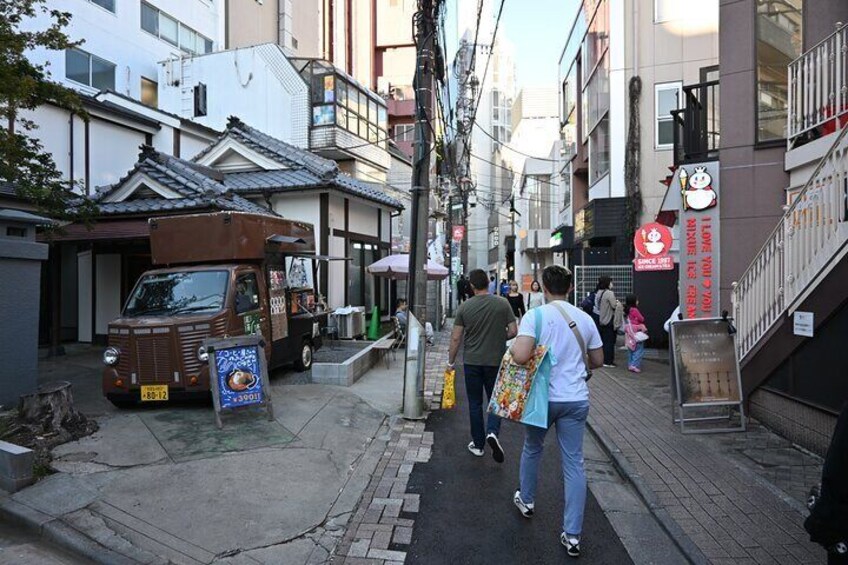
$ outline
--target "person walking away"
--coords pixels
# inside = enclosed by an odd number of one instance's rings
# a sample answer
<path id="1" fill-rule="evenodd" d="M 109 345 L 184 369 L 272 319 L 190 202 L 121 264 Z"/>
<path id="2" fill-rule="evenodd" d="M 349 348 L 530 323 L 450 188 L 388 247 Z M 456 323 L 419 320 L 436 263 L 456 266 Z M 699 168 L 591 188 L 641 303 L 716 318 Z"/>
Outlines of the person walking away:
<path id="1" fill-rule="evenodd" d="M 490 276 L 490 281 L 488 287 L 488 293 L 492 295 L 496 295 L 497 293 L 497 285 L 496 280 L 494 276 Z M 474 292 L 472 285 L 472 296 Z M 469 277 L 469 281 L 470 283 L 470 279 Z"/>
<path id="2" fill-rule="evenodd" d="M 535 335 L 536 317 L 541 316 L 539 344 L 545 345 L 557 361 L 551 369 L 548 393 L 548 427 L 555 426 L 561 456 L 565 501 L 560 541 L 572 557 L 579 557 L 586 493 L 586 481 L 583 454 L 583 437 L 589 409 L 589 390 L 586 381 L 589 369 L 600 367 L 603 362 L 602 341 L 595 323 L 589 315 L 567 302 L 567 295 L 571 291 L 572 275 L 564 266 L 547 266 L 542 273 L 542 284 L 547 304 L 532 310 L 521 322 L 517 338 L 511 349 L 515 363 L 526 363 L 532 358 L 537 344 Z M 547 429 L 526 425 L 525 439 L 520 462 L 520 486 L 512 500 L 523 516 L 531 518 L 534 513 L 537 478 Z"/>
<path id="3" fill-rule="evenodd" d="M 469 297 L 470 293 L 468 289 L 468 283 L 465 275 L 461 275 L 457 282 L 457 295 L 458 303 L 462 303 Z"/>
<path id="4" fill-rule="evenodd" d="M 488 294 L 488 282 L 485 271 L 478 269 L 470 273 L 469 279 L 474 295 L 458 307 L 456 315 L 449 348 L 448 367 L 453 369 L 460 344 L 464 342 L 463 353 L 465 385 L 469 406 L 470 429 L 472 440 L 467 447 L 472 454 L 479 457 L 484 454 L 484 447 L 487 442 L 492 451 L 492 457 L 499 463 L 504 461 L 504 453 L 499 441 L 500 418 L 488 413 L 485 429 L 483 419 L 484 401 L 491 397 L 501 360 L 506 350 L 506 341 L 515 337 L 517 333 L 517 326 L 512 309 L 505 298 Z"/>
<path id="5" fill-rule="evenodd" d="M 624 313 L 625 319 L 626 345 L 629 351 L 628 358 L 628 370 L 635 373 L 641 373 L 641 366 L 644 353 L 644 341 L 638 340 L 636 334 L 639 332 L 647 333 L 647 329 L 644 317 L 638 309 L 638 297 L 634 294 L 628 294 L 625 299 Z"/>
<path id="6" fill-rule="evenodd" d="M 828 565 L 848 565 L 848 402 L 845 403 L 839 415 L 823 467 L 820 493 L 813 504 L 810 515 L 803 524 L 810 536 L 810 540 L 821 545 L 828 551 Z"/>
<path id="7" fill-rule="evenodd" d="M 526 312 L 523 295 L 519 291 L 519 287 L 517 282 L 513 280 L 509 284 L 509 291 L 506 297 L 511 307 L 516 319 L 520 320 Z"/>
<path id="8" fill-rule="evenodd" d="M 540 306 L 544 304 L 544 295 L 541 288 L 539 281 L 534 279 L 531 284 L 530 294 L 528 294 L 527 309 L 528 311 Z"/>
<path id="9" fill-rule="evenodd" d="M 598 318 L 599 332 L 603 342 L 603 350 L 604 356 L 603 367 L 615 367 L 614 358 L 615 354 L 616 332 L 614 324 L 614 319 L 616 307 L 616 300 L 615 295 L 612 289 L 613 285 L 611 278 L 608 276 L 603 276 L 599 278 L 595 301 Z"/>
<path id="10" fill-rule="evenodd" d="M 597 326 L 599 327 L 599 316 L 598 305 L 596 302 L 597 291 L 599 290 L 596 283 L 596 288 L 583 299 L 580 304 L 580 308 L 585 312 L 591 316 Z"/>
<path id="11" fill-rule="evenodd" d="M 509 284 L 506 279 L 501 279 L 500 285 L 499 288 L 499 292 L 501 296 L 505 297 L 508 295 L 509 291 Z"/>

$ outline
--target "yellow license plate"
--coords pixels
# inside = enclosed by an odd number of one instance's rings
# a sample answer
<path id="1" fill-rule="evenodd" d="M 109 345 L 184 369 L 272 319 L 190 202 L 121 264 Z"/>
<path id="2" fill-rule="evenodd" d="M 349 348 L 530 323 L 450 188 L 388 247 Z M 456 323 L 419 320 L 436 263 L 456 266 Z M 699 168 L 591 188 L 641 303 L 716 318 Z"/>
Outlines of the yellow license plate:
<path id="1" fill-rule="evenodd" d="M 169 392 L 168 385 L 142 385 L 141 388 L 140 401 L 167 401 L 169 398 Z"/>

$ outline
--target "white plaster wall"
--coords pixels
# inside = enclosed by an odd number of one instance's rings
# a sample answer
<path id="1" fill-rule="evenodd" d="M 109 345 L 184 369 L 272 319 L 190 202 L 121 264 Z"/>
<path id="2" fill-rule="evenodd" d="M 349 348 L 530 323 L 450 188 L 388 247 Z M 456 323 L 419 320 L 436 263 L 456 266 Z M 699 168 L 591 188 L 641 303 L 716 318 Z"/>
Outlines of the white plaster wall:
<path id="1" fill-rule="evenodd" d="M 345 266 L 343 261 L 332 261 L 329 268 L 328 291 L 328 303 L 331 308 L 336 308 L 344 306 L 345 289 L 347 282 L 345 276 Z M 328 217 L 331 234 L 336 229 L 344 230 L 344 199 L 338 196 L 331 195 L 329 201 L 329 210 Z M 328 248 L 330 255 L 340 257 L 347 257 L 347 251 L 343 237 L 330 236 Z"/>
<path id="2" fill-rule="evenodd" d="M 138 159 L 139 146 L 145 142 L 145 137 L 143 133 L 98 120 L 90 123 L 90 159 L 91 183 L 92 189 L 114 183 L 127 173 L 134 166 Z M 171 153 L 172 145 L 164 152 Z"/>
<path id="3" fill-rule="evenodd" d="M 349 206 L 349 231 L 370 236 L 377 237 L 377 208 L 357 201 L 351 200 Z"/>
<path id="4" fill-rule="evenodd" d="M 162 109 L 218 130 L 224 130 L 229 116 L 236 115 L 249 125 L 273 137 L 303 148 L 308 147 L 308 126 L 310 113 L 307 86 L 287 60 L 278 46 L 269 44 L 206 55 L 183 61 L 166 62 L 159 65 L 159 104 Z M 195 117 L 192 89 L 201 82 L 207 86 L 207 116 Z"/>
<path id="5" fill-rule="evenodd" d="M 108 323 L 120 315 L 121 306 L 120 301 L 121 254 L 97 254 L 95 261 L 95 291 L 96 295 L 95 334 L 104 336 L 108 330 Z"/>
<path id="6" fill-rule="evenodd" d="M 179 49 L 141 29 L 140 20 L 141 0 L 118 0 L 115 14 L 85 0 L 50 0 L 47 4 L 50 8 L 72 13 L 73 17 L 66 31 L 72 40 L 86 40 L 81 49 L 116 64 L 116 91 L 134 98 L 140 98 L 141 77 L 155 80 L 157 76 L 156 62 L 181 54 Z M 212 40 L 214 49 L 221 49 L 223 37 L 223 0 L 152 0 L 151 4 Z M 48 63 L 54 79 L 89 93 L 92 89 L 65 79 L 65 53 L 40 49 L 32 53 L 31 59 L 39 63 Z M 39 12 L 38 16 L 27 24 L 28 29 L 45 29 L 50 20 Z"/>
<path id="7" fill-rule="evenodd" d="M 181 158 L 190 160 L 203 150 L 210 144 L 208 140 L 198 136 L 182 131 L 181 138 Z"/>

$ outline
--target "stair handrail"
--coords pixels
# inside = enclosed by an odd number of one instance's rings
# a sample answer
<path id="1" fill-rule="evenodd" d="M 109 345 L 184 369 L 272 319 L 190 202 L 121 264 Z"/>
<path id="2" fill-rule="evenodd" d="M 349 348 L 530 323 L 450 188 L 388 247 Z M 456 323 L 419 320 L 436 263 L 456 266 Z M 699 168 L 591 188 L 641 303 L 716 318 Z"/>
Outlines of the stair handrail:
<path id="1" fill-rule="evenodd" d="M 832 156 L 838 151 L 848 132 L 848 123 L 840 131 L 826 153 L 819 161 L 815 169 L 803 187 L 798 193 L 747 268 L 733 285 L 732 296 L 732 305 L 738 333 L 737 346 L 740 362 L 751 351 L 777 320 L 788 308 L 792 301 L 787 299 L 787 284 L 791 275 L 785 261 L 785 234 L 791 234 L 790 230 L 793 216 L 808 194 L 819 181 L 819 175 Z M 778 279 L 774 281 L 777 294 L 773 304 L 766 306 L 772 308 L 771 312 L 754 312 L 752 306 L 745 312 L 747 294 L 743 294 L 753 283 L 758 275 L 766 271 L 769 265 L 762 265 L 766 258 L 777 258 L 779 265 Z M 764 296 L 762 301 L 767 303 L 770 297 Z M 756 330 L 753 335 L 748 335 L 752 330 Z"/>

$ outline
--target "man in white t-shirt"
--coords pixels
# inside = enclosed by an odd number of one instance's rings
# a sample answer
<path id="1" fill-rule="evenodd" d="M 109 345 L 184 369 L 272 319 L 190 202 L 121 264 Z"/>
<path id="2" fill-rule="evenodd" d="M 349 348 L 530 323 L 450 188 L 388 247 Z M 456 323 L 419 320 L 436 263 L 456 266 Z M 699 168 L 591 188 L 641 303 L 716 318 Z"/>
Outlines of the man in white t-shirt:
<path id="1" fill-rule="evenodd" d="M 525 364 L 532 356 L 536 346 L 536 316 L 542 316 L 539 343 L 547 346 L 556 361 L 550 372 L 548 428 L 554 423 L 562 456 L 562 466 L 565 489 L 565 506 L 560 540 L 571 557 L 578 557 L 586 495 L 586 482 L 582 448 L 584 431 L 589 409 L 589 392 L 586 380 L 587 370 L 603 366 L 602 340 L 592 317 L 566 301 L 572 285 L 572 273 L 563 266 L 549 266 L 543 270 L 542 283 L 546 304 L 527 313 L 521 321 L 516 340 L 511 349 L 514 361 Z M 534 499 L 540 460 L 547 429 L 526 425 L 525 441 L 520 462 L 520 489 L 514 493 L 514 502 L 524 517 L 530 518 L 534 511 Z M 577 338 L 574 329 L 580 334 L 582 345 Z M 588 351 L 584 358 L 583 344 Z"/>

